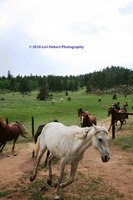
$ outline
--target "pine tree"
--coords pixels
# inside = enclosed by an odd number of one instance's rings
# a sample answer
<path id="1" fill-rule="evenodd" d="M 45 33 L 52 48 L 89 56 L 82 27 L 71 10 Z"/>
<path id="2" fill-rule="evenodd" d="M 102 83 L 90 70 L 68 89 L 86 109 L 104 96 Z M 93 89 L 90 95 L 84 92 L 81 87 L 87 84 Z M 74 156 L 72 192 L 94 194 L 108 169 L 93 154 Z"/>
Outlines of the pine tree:
<path id="1" fill-rule="evenodd" d="M 42 100 L 47 100 L 48 96 L 49 96 L 49 92 L 48 85 L 46 77 L 44 77 L 43 80 L 43 82 L 40 88 L 39 93 L 37 97 L 37 99 Z"/>

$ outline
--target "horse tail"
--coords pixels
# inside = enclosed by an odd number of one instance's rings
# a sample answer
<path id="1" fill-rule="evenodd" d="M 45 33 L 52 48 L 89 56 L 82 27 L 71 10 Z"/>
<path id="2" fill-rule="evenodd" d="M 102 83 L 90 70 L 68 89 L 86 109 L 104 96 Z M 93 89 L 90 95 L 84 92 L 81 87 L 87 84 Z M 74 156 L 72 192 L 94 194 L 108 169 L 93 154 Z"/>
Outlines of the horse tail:
<path id="1" fill-rule="evenodd" d="M 34 150 L 35 158 L 37 157 L 39 151 L 40 145 L 40 134 L 37 139 L 37 141 L 34 146 Z"/>
<path id="2" fill-rule="evenodd" d="M 27 138 L 27 136 L 29 133 L 27 130 L 20 122 L 16 121 L 16 124 L 19 130 L 20 134 L 22 137 Z"/>
<path id="3" fill-rule="evenodd" d="M 43 124 L 38 127 L 34 137 L 34 142 L 36 143 L 39 135 L 40 135 L 42 130 L 46 124 Z"/>

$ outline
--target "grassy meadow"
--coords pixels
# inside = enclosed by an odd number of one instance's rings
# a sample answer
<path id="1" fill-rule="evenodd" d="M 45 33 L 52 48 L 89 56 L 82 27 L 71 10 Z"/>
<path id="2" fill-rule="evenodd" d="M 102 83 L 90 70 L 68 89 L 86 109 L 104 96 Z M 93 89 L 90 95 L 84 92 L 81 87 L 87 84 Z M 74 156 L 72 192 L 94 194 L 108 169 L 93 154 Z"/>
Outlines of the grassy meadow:
<path id="1" fill-rule="evenodd" d="M 58 119 L 58 120 L 66 125 L 79 125 L 79 119 L 77 115 L 77 109 L 82 106 L 83 110 L 87 110 L 97 117 L 97 121 L 103 120 L 109 118 L 108 116 L 107 118 L 107 110 L 109 106 L 118 101 L 120 102 L 121 106 L 127 101 L 129 105 L 128 110 L 128 112 L 132 112 L 133 100 L 133 95 L 127 95 L 126 99 L 124 95 L 117 95 L 117 99 L 115 100 L 112 99 L 112 95 L 100 95 L 100 96 L 93 94 L 87 94 L 82 90 L 83 91 L 73 92 L 69 92 L 68 94 L 71 98 L 71 99 L 70 103 L 67 99 L 69 97 L 65 95 L 65 91 L 64 93 L 53 93 L 53 98 L 56 102 L 53 104 L 49 101 L 40 101 L 36 99 L 38 92 L 39 91 L 35 91 L 28 95 L 23 96 L 22 94 L 18 93 L 0 93 L 0 99 L 4 98 L 4 101 L 0 100 L 0 116 L 5 119 L 8 117 L 9 121 L 9 122 L 13 122 L 17 120 L 21 122 L 31 131 L 31 120 L 32 116 L 34 116 L 35 124 L 35 131 L 39 124 L 46 123 L 53 120 L 54 119 Z M 61 97 L 63 98 L 63 102 L 61 104 Z M 101 98 L 101 102 L 98 101 L 99 98 Z"/>

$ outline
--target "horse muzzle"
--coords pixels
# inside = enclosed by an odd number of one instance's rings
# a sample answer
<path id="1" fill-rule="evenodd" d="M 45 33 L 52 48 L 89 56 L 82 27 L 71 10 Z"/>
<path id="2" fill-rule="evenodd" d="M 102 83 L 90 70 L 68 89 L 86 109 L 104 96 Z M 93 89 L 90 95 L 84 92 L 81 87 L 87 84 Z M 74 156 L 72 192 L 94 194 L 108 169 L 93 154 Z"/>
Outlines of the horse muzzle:
<path id="1" fill-rule="evenodd" d="M 107 154 L 101 157 L 103 162 L 107 162 L 111 159 L 110 158 L 109 154 Z"/>

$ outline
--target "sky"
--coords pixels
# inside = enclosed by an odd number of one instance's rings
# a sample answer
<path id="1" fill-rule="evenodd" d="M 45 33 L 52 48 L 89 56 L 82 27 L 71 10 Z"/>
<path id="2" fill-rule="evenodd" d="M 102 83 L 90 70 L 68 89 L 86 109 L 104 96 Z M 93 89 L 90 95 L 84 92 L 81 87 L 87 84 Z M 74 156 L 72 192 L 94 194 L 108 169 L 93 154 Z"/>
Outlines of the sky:
<path id="1" fill-rule="evenodd" d="M 124 67 L 133 70 L 133 0 L 0 0 L 0 76 L 7 76 L 9 70 L 13 76 L 22 75 L 20 76 L 31 75 L 64 75 L 79 75 L 102 70 L 107 67 L 116 66 Z"/>

